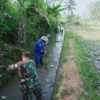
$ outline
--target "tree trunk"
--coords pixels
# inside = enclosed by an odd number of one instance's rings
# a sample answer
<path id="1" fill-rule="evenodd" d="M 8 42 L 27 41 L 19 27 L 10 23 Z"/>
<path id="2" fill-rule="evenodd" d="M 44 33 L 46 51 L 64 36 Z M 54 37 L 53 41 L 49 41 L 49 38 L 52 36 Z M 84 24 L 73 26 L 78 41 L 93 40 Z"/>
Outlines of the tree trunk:
<path id="1" fill-rule="evenodd" d="M 26 38 L 26 22 L 23 16 L 21 16 L 19 24 L 18 33 L 18 43 L 24 43 Z"/>
<path id="2" fill-rule="evenodd" d="M 26 38 L 26 20 L 25 16 L 24 5 L 23 7 L 24 1 L 22 0 L 20 0 L 20 5 L 21 9 L 20 13 L 21 11 L 21 15 L 19 23 L 18 34 L 18 43 L 24 43 Z"/>

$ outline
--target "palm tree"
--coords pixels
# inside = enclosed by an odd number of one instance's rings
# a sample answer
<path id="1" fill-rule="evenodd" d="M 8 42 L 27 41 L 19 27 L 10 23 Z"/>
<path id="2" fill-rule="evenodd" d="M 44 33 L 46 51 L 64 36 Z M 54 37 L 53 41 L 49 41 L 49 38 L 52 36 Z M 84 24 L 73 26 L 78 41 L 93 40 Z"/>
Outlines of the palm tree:
<path id="1" fill-rule="evenodd" d="M 74 0 L 67 0 L 67 2 L 65 2 L 65 10 L 69 11 L 68 12 L 68 17 L 73 16 L 73 10 L 75 9 L 75 5 L 76 5 Z"/>
<path id="2" fill-rule="evenodd" d="M 99 20 L 100 22 L 100 1 L 96 1 L 93 3 L 91 3 L 89 10 L 90 8 L 90 15 L 92 19 Z"/>

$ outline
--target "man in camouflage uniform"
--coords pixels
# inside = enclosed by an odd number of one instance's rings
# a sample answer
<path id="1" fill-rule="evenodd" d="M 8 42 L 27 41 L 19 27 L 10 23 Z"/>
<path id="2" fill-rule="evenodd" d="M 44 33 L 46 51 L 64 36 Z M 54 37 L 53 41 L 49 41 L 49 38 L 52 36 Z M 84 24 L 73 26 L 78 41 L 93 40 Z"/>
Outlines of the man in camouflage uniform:
<path id="1" fill-rule="evenodd" d="M 34 61 L 29 59 L 29 52 L 23 52 L 22 55 L 22 61 L 21 61 L 16 64 L 10 66 L 6 69 L 9 70 L 18 69 L 18 73 L 20 80 L 21 85 L 20 83 L 20 85 L 22 93 L 23 99 L 24 100 L 32 100 L 32 93 L 34 93 L 34 96 L 35 94 L 37 100 L 43 100 L 42 95 L 42 91 L 41 84 L 40 84 L 36 70 L 35 63 Z"/>

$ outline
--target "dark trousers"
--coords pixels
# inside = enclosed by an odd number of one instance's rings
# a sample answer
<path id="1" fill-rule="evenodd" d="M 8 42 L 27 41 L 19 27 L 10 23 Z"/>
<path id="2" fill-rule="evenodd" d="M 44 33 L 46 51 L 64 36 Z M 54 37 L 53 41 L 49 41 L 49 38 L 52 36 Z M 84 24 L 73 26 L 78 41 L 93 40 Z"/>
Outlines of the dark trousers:
<path id="1" fill-rule="evenodd" d="M 42 56 L 44 55 L 41 55 L 35 54 L 35 62 L 37 66 L 39 64 L 42 63 Z"/>
<path id="2" fill-rule="evenodd" d="M 28 90 L 27 92 L 23 92 L 23 100 L 32 100 L 32 95 L 34 92 L 34 94 L 36 98 L 36 100 L 43 100 L 42 95 L 42 89 L 37 89 L 33 91 Z"/>

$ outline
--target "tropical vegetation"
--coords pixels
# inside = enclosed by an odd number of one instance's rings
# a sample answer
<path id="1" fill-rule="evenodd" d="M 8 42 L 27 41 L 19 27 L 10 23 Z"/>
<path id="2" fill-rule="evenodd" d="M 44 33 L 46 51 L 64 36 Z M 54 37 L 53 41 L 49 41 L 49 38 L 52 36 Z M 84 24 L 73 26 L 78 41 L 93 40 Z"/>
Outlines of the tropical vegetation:
<path id="1" fill-rule="evenodd" d="M 55 30 L 56 27 L 59 22 L 58 23 L 59 15 L 60 15 L 59 12 L 63 10 L 61 7 L 61 1 L 60 4 L 53 5 L 49 5 L 49 3 L 48 2 L 44 2 L 44 0 L 0 0 L 0 48 L 2 49 L 3 53 L 2 59 L 1 57 L 0 60 L 0 65 L 6 65 L 14 63 L 20 60 L 21 59 L 20 57 L 21 51 L 26 50 L 33 52 L 32 51 L 35 41 L 38 39 L 42 36 L 48 34 L 54 34 Z M 11 78 L 11 76 L 9 72 L 5 71 L 5 72 L 0 70 L 0 86 L 7 80 Z M 7 76 L 9 77 L 6 77 Z"/>

